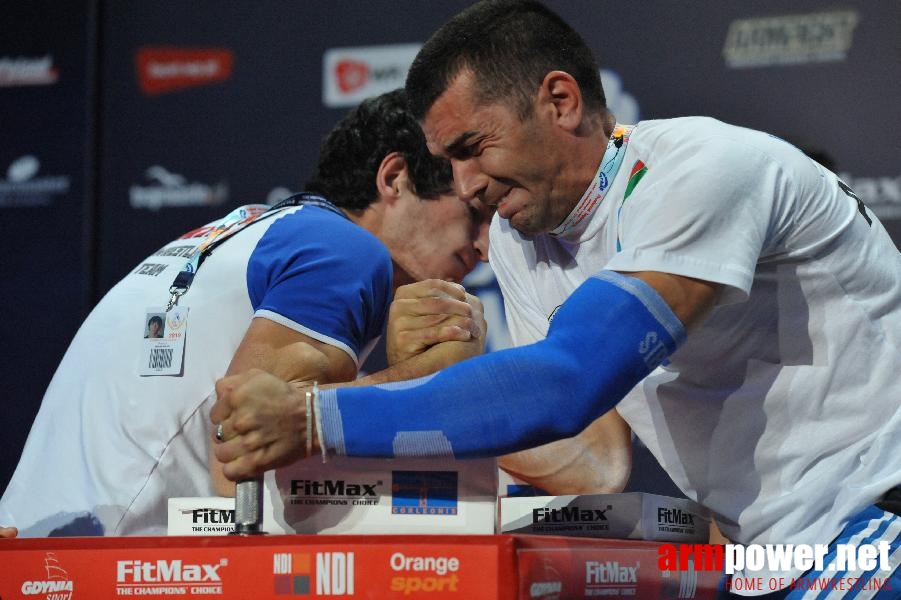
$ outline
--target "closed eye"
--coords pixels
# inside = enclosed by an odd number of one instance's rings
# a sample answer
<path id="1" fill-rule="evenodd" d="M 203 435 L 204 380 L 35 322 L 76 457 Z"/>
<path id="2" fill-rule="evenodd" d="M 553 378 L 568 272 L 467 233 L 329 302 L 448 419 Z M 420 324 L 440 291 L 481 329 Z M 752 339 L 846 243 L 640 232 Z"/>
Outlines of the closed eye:
<path id="1" fill-rule="evenodd" d="M 466 132 L 457 137 L 453 142 L 446 146 L 445 152 L 447 157 L 459 160 L 465 160 L 479 155 L 481 152 L 480 144 L 481 138 L 476 138 L 477 132 Z"/>

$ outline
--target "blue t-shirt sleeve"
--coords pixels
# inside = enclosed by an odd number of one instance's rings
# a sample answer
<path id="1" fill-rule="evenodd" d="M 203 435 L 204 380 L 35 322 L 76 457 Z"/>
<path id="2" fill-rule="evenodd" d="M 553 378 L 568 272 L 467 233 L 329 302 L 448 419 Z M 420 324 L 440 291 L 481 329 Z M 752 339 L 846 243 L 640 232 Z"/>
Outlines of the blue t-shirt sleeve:
<path id="1" fill-rule="evenodd" d="M 307 206 L 276 220 L 261 238 L 249 259 L 247 270 L 247 282 L 250 299 L 256 315 L 265 317 L 328 344 L 344 349 L 359 364 L 361 351 L 383 332 L 392 293 L 392 263 L 386 247 L 370 233 L 338 215 L 317 207 Z"/>

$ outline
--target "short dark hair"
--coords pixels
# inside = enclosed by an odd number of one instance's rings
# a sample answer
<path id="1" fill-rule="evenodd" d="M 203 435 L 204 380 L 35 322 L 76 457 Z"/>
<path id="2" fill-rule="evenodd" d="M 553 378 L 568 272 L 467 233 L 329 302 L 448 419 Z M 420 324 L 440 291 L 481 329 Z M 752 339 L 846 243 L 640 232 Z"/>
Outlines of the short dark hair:
<path id="1" fill-rule="evenodd" d="M 471 69 L 476 79 L 478 102 L 487 104 L 500 100 L 509 100 L 522 120 L 531 114 L 534 95 L 545 75 L 552 70 L 562 70 L 573 76 L 579 85 L 585 102 L 590 111 L 606 113 L 606 101 L 600 79 L 598 64 L 583 38 L 558 15 L 537 0 L 484 0 L 464 10 L 440 28 L 425 44 L 416 57 L 408 73 L 406 85 L 411 111 L 420 122 L 431 106 L 463 69 Z"/>
<path id="2" fill-rule="evenodd" d="M 306 191 L 320 194 L 338 206 L 350 210 L 364 210 L 377 199 L 376 176 L 382 161 L 391 152 L 399 152 L 404 156 L 414 191 L 420 198 L 433 199 L 452 191 L 452 175 L 449 162 L 431 155 L 427 148 L 425 138 L 419 124 L 409 111 L 404 90 L 398 89 L 364 101 L 341 120 L 323 141 L 317 166 L 305 187 Z"/>
<path id="3" fill-rule="evenodd" d="M 153 315 L 148 321 L 148 328 L 152 323 L 156 322 L 161 329 L 163 325 L 163 321 L 161 317 L 157 315 Z"/>

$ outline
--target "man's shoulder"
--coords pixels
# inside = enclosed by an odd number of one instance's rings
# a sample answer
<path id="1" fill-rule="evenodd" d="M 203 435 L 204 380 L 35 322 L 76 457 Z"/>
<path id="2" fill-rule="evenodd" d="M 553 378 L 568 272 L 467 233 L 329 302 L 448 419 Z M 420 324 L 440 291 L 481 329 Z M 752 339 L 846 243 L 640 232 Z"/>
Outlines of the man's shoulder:
<path id="1" fill-rule="evenodd" d="M 779 138 L 763 131 L 725 122 L 713 117 L 703 116 L 687 116 L 662 119 L 656 119 L 640 121 L 636 126 L 632 134 L 632 141 L 641 145 L 658 141 L 671 142 L 678 140 L 681 147 L 687 144 L 701 144 L 713 139 L 725 141 L 744 142 L 755 145 L 762 140 L 778 144 Z"/>
<path id="2" fill-rule="evenodd" d="M 772 161 L 773 157 L 781 157 L 796 150 L 778 137 L 766 132 L 724 122 L 714 118 L 698 116 L 644 121 L 639 122 L 633 132 L 630 145 L 649 169 L 658 173 L 677 172 L 683 175 L 692 166 L 702 167 L 702 170 L 711 171 L 717 168 L 747 172 L 761 169 L 778 167 L 779 161 Z"/>
<path id="3" fill-rule="evenodd" d="M 367 261 L 383 260 L 390 261 L 390 255 L 387 248 L 378 237 L 345 217 L 329 210 L 314 206 L 305 206 L 277 218 L 262 236 L 261 243 L 265 245 L 275 245 L 310 252 L 323 252 L 338 257 L 344 256 L 358 259 L 364 255 Z"/>
<path id="4" fill-rule="evenodd" d="M 637 123 L 632 137 L 637 139 L 656 137 L 664 137 L 676 135 L 681 136 L 726 135 L 738 132 L 742 128 L 708 116 L 684 116 L 671 118 L 643 120 Z"/>

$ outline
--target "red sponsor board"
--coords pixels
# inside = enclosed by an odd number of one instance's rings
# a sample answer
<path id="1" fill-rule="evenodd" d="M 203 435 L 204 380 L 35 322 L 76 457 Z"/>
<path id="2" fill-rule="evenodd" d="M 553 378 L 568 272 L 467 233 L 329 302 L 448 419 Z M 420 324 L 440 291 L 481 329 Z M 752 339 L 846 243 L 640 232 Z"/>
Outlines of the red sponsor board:
<path id="1" fill-rule="evenodd" d="M 231 77 L 234 59 L 233 51 L 225 48 L 142 47 L 136 52 L 135 63 L 139 84 L 143 92 L 148 95 L 156 95 L 181 90 L 192 87 L 212 84 L 227 80 Z"/>
<path id="2" fill-rule="evenodd" d="M 643 541 L 609 540 L 522 535 L 517 537 L 517 562 L 519 581 L 519 599 L 524 600 L 546 600 L 591 598 L 682 599 L 714 599 L 722 573 L 711 571 L 661 571 L 658 567 L 659 543 Z"/>
<path id="3" fill-rule="evenodd" d="M 505 536 L 266 536 L 260 537 L 82 538 L 4 541 L 0 546 L 0 598 L 38 598 L 52 600 L 69 600 L 147 596 L 166 598 L 230 599 L 342 598 L 352 597 L 375 598 L 495 599 L 516 597 L 512 539 Z"/>
<path id="4" fill-rule="evenodd" d="M 322 536 L 278 535 L 253 537 L 65 538 L 3 540 L 0 544 L 0 599 L 71 600 L 144 596 L 230 600 L 250 598 L 285 600 L 289 598 L 423 598 L 471 600 L 547 600 L 602 597 L 712 599 L 722 574 L 714 571 L 660 571 L 657 566 L 659 544 L 654 542 L 524 535 Z"/>

